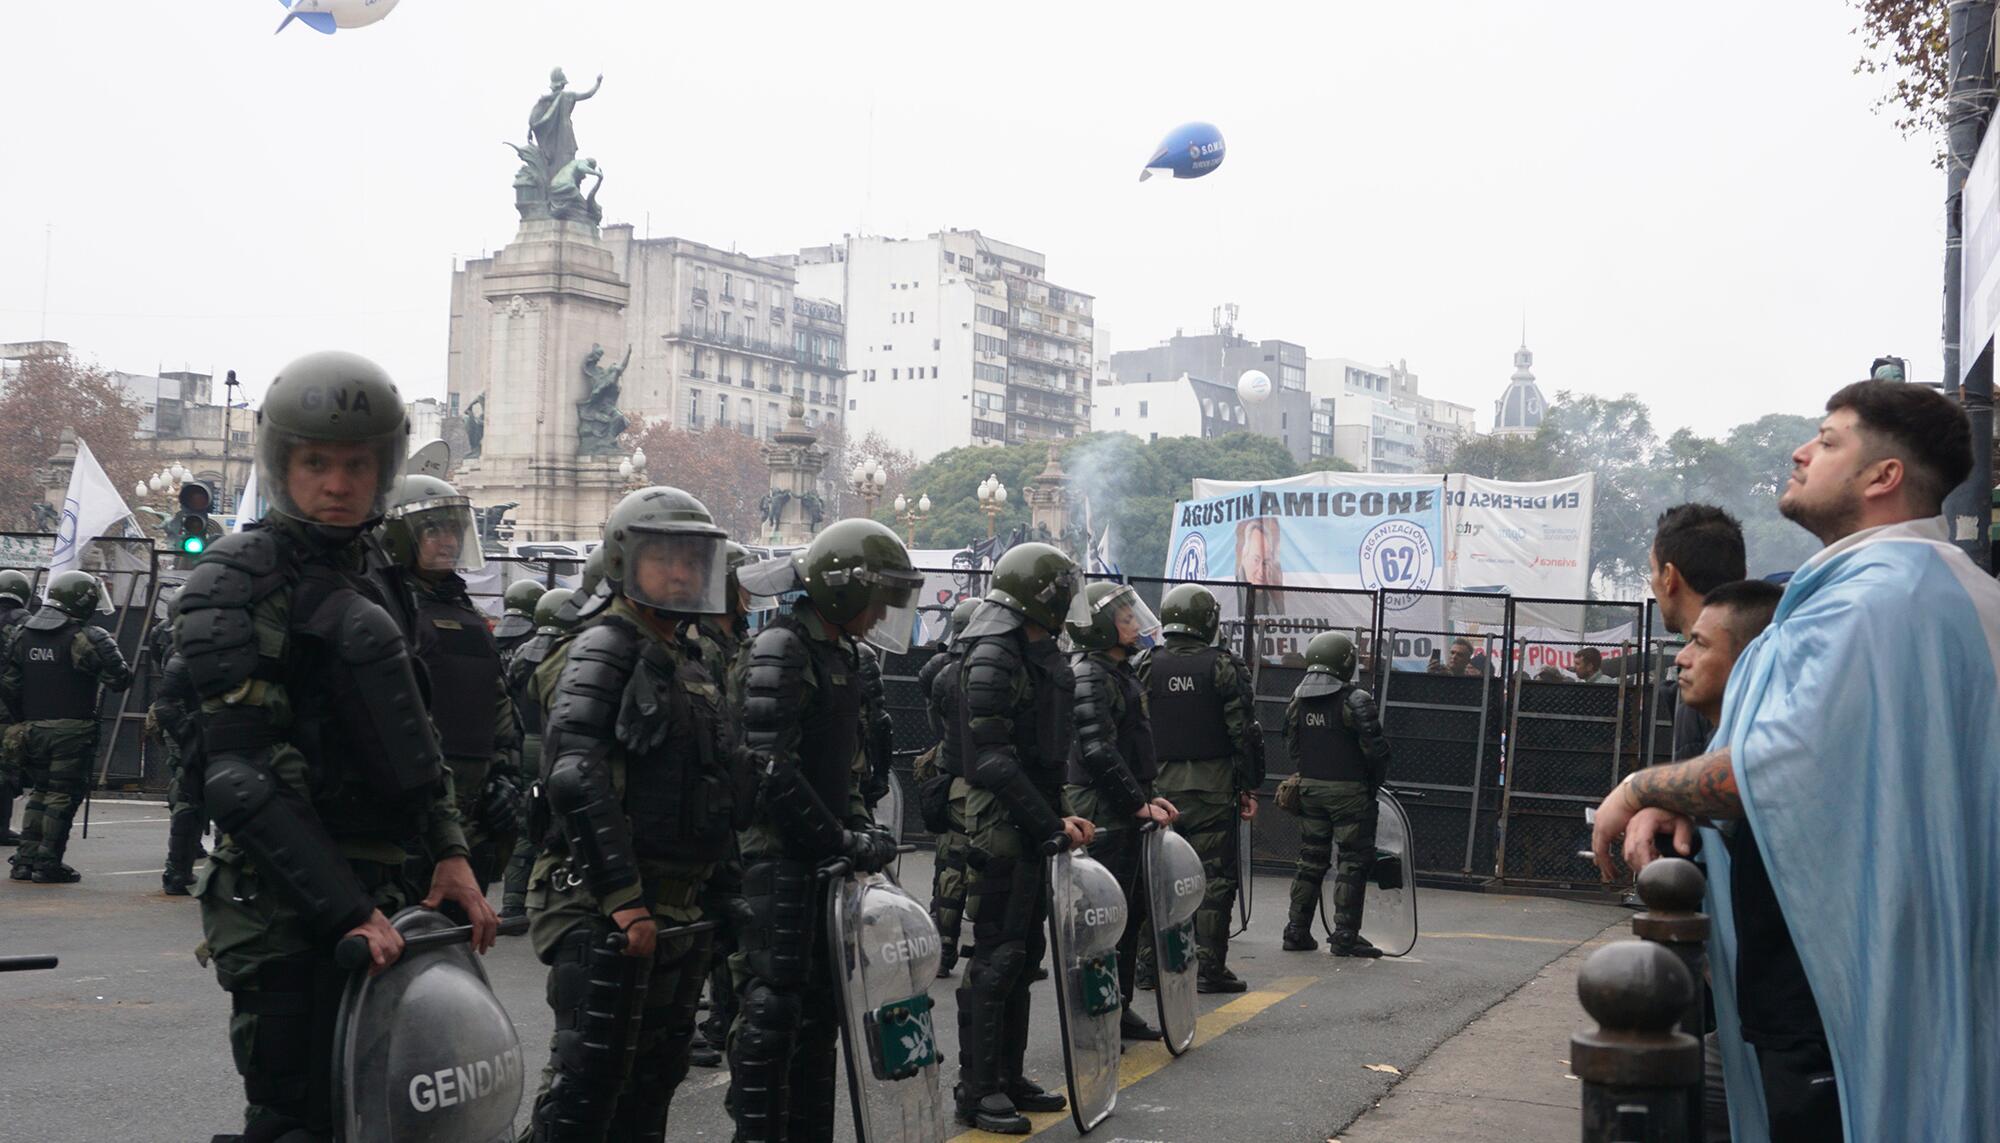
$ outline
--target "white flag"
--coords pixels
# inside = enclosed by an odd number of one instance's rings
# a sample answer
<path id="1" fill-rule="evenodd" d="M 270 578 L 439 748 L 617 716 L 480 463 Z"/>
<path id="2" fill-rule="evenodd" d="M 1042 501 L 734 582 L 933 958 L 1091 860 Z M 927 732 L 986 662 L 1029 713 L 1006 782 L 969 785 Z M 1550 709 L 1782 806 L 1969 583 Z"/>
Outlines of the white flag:
<path id="1" fill-rule="evenodd" d="M 111 531 L 115 525 L 132 522 L 131 512 L 85 442 L 78 438 L 76 459 L 61 516 L 57 538 L 49 567 L 49 580 L 59 573 L 81 566 L 84 549 L 92 540 Z"/>
<path id="2" fill-rule="evenodd" d="M 235 516 L 231 532 L 241 532 L 246 523 L 259 518 L 260 514 L 258 499 L 260 494 L 256 469 L 254 465 L 235 507 Z"/>

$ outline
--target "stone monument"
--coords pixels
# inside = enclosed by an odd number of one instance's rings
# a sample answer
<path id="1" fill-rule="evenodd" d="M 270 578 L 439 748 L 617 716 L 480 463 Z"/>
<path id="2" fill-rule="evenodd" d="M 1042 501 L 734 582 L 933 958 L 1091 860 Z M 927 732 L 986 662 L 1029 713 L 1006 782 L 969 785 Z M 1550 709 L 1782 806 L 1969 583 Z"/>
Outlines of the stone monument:
<path id="1" fill-rule="evenodd" d="M 825 508 L 816 490 L 817 479 L 828 458 L 827 450 L 819 444 L 817 431 L 805 424 L 803 400 L 795 393 L 790 402 L 787 422 L 764 448 L 765 461 L 770 472 L 770 490 L 762 502 L 765 542 L 775 546 L 793 546 L 807 544 L 825 519 Z"/>
<path id="2" fill-rule="evenodd" d="M 1030 510 L 1029 538 L 1056 545 L 1074 556 L 1082 555 L 1070 537 L 1071 509 L 1068 477 L 1062 468 L 1055 443 L 1047 447 L 1047 458 L 1044 470 L 1026 482 L 1023 497 Z"/>
<path id="3" fill-rule="evenodd" d="M 516 536 L 530 540 L 593 539 L 625 489 L 616 468 L 627 423 L 617 407 L 620 379 L 629 360 L 621 314 L 629 299 L 630 286 L 617 272 L 612 251 L 599 238 L 597 193 L 604 175 L 595 159 L 579 158 L 572 117 L 577 103 L 595 96 L 602 81 L 583 92 L 570 92 L 561 69 L 553 71 L 550 91 L 539 98 L 528 116 L 527 143 L 508 143 L 522 162 L 512 181 L 520 224 L 513 241 L 494 255 L 476 303 L 490 307 L 484 388 L 464 405 L 468 449 L 456 483 L 478 504 L 515 501 Z M 623 354 L 618 365 L 603 365 L 607 353 Z"/>

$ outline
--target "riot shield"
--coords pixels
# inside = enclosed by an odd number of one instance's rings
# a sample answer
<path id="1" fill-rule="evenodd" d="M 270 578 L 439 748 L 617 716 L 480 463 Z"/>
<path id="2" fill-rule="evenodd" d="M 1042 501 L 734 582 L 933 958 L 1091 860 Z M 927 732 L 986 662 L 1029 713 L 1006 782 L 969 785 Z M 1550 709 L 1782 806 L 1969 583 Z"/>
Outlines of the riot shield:
<path id="1" fill-rule="evenodd" d="M 875 823 L 890 832 L 899 848 L 904 838 L 904 809 L 905 795 L 903 781 L 893 769 L 889 772 L 887 790 L 872 810 Z M 900 866 L 901 858 L 899 854 L 889 867 L 890 878 L 900 885 Z"/>
<path id="2" fill-rule="evenodd" d="M 1385 788 L 1378 791 L 1375 855 L 1367 877 L 1360 935 L 1387 956 L 1396 957 L 1409 953 L 1418 937 L 1417 898 L 1412 866 L 1413 838 L 1408 817 L 1396 798 Z M 1332 933 L 1339 853 L 1336 845 L 1334 861 L 1321 885 L 1321 924 Z"/>
<path id="3" fill-rule="evenodd" d="M 934 1143 L 944 1138 L 949 1117 L 941 1092 L 940 1064 L 929 985 L 936 977 L 941 951 L 939 934 L 926 909 L 902 892 L 884 874 L 851 875 L 836 880 L 827 894 L 830 947 L 834 952 L 842 1018 L 842 1037 L 857 1139 L 862 1143 Z"/>
<path id="4" fill-rule="evenodd" d="M 1123 1002 L 1118 976 L 1116 947 L 1127 919 L 1124 895 L 1114 876 L 1100 863 L 1080 852 L 1064 852 L 1049 858 L 1052 893 L 1049 922 L 1070 1109 L 1080 1131 L 1087 1132 L 1108 1117 L 1116 1103 L 1121 1045 L 1119 1028 Z"/>
<path id="5" fill-rule="evenodd" d="M 1162 1037 L 1171 1054 L 1178 1056 L 1192 1047 L 1196 1026 L 1196 1001 L 1198 974 L 1194 919 L 1207 889 L 1200 858 L 1186 838 L 1167 829 L 1147 829 L 1141 843 L 1142 876 L 1146 891 L 1157 979 L 1156 992 Z"/>
<path id="6" fill-rule="evenodd" d="M 1236 866 L 1237 884 L 1236 903 L 1239 925 L 1237 935 L 1248 930 L 1252 912 L 1254 883 L 1252 866 L 1253 846 L 1253 820 L 1239 817 L 1236 844 Z"/>
<path id="7" fill-rule="evenodd" d="M 347 986 L 336 1021 L 333 1079 L 338 1139 L 350 1143 L 392 1139 L 444 1143 L 498 1143 L 511 1139 L 524 1085 L 521 1044 L 506 1011 L 492 991 L 480 959 L 465 942 L 407 949 L 395 964 L 375 977 L 356 972 Z M 452 922 L 437 912 L 413 906 L 398 913 L 391 923 L 407 938 L 452 928 Z"/>

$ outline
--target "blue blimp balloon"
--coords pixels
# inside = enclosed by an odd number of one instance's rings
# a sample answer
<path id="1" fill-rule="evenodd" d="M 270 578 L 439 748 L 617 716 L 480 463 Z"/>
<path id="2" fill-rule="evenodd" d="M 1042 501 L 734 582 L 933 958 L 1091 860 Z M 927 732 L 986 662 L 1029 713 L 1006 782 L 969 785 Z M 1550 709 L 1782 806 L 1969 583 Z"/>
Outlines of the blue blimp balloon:
<path id="1" fill-rule="evenodd" d="M 367 26 L 384 19 L 400 0 L 278 0 L 287 12 L 276 30 L 281 32 L 294 21 L 326 35 L 334 34 L 337 28 L 355 28 Z"/>
<path id="2" fill-rule="evenodd" d="M 1140 173 L 1140 181 L 1145 181 L 1157 171 L 1167 172 L 1177 179 L 1197 178 L 1210 173 L 1220 166 L 1225 156 L 1225 143 L 1219 129 L 1207 122 L 1191 122 L 1174 129 L 1161 143 Z"/>

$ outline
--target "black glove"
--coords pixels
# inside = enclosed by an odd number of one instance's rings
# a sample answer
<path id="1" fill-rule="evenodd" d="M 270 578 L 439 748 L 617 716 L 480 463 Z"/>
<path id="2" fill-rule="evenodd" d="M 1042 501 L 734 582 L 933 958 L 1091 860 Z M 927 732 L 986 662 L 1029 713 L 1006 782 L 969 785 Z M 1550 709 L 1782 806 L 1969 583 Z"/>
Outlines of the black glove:
<path id="1" fill-rule="evenodd" d="M 893 837 L 885 831 L 870 829 L 859 831 L 847 831 L 844 853 L 858 872 L 865 873 L 879 872 L 893 862 L 896 856 L 896 845 Z"/>
<path id="2" fill-rule="evenodd" d="M 505 833 L 517 825 L 525 800 L 525 793 L 511 776 L 497 772 L 489 775 L 476 808 L 479 823 L 490 833 Z"/>

